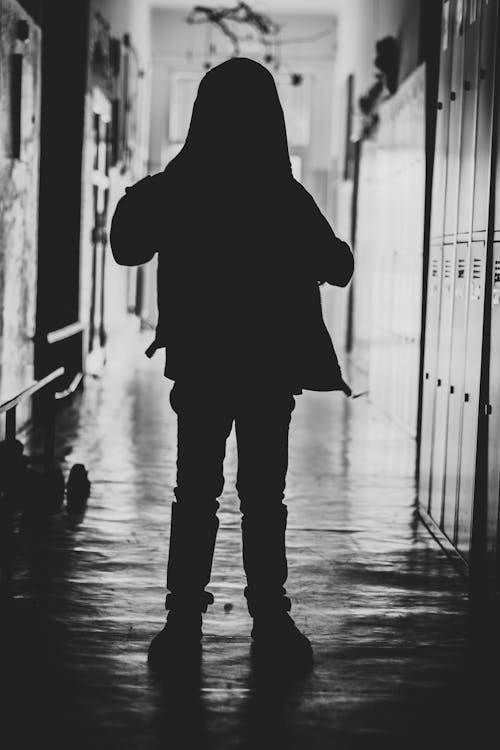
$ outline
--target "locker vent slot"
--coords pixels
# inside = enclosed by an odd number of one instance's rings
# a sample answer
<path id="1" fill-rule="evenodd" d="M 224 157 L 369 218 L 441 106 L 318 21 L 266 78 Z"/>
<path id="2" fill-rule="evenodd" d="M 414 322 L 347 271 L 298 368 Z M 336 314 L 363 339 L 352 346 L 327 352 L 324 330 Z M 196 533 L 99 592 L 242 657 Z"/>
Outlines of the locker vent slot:
<path id="1" fill-rule="evenodd" d="M 461 279 L 464 278 L 465 272 L 465 260 L 463 259 L 458 259 L 457 268 L 457 278 Z"/>
<path id="2" fill-rule="evenodd" d="M 473 279 L 477 279 L 481 278 L 482 264 L 482 259 L 480 258 L 474 258 L 473 263 L 472 275 Z"/>
<path id="3" fill-rule="evenodd" d="M 444 264 L 444 277 L 446 278 L 450 278 L 451 272 L 451 262 L 449 259 L 445 259 Z"/>
<path id="4" fill-rule="evenodd" d="M 438 268 L 439 268 L 437 259 L 433 259 L 432 263 L 431 272 L 432 277 L 435 278 L 438 276 Z"/>
<path id="5" fill-rule="evenodd" d="M 496 284 L 500 284 L 500 260 L 496 260 L 494 266 L 494 283 Z"/>

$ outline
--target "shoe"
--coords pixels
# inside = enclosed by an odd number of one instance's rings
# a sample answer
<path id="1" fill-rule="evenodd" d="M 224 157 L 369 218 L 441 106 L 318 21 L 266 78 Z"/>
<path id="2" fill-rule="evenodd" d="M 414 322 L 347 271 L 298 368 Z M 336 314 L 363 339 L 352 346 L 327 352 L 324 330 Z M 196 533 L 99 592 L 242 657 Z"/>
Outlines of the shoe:
<path id="1" fill-rule="evenodd" d="M 152 639 L 148 651 L 148 663 L 155 668 L 162 668 L 185 662 L 199 657 L 201 650 L 202 628 L 202 615 L 198 612 L 187 612 L 170 610 L 165 627 Z"/>
<path id="2" fill-rule="evenodd" d="M 297 627 L 295 623 L 288 613 L 284 612 L 266 616 L 265 614 L 254 617 L 254 623 L 251 633 L 252 641 L 252 656 L 260 661 L 264 659 L 269 663 L 279 663 L 281 667 L 296 668 L 303 668 L 312 666 L 313 660 L 313 650 L 310 641 Z"/>

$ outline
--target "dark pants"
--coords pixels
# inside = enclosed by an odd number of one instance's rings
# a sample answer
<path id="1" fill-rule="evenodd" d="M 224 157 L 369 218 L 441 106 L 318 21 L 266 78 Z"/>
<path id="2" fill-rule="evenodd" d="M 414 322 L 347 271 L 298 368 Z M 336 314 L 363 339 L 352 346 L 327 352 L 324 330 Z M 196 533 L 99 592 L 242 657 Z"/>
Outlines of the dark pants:
<path id="1" fill-rule="evenodd" d="M 181 544 L 171 547 L 167 585 L 173 596 L 180 596 L 183 588 L 204 588 L 210 578 L 211 558 L 207 553 L 208 537 L 224 486 L 223 464 L 227 439 L 235 422 L 238 456 L 237 488 L 242 516 L 243 560 L 247 581 L 245 593 L 251 614 L 270 609 L 287 610 L 290 606 L 284 587 L 287 576 L 287 567 L 285 546 L 286 508 L 283 504 L 288 458 L 288 436 L 290 420 L 295 403 L 291 392 L 275 389 L 255 388 L 242 390 L 202 389 L 175 382 L 169 400 L 178 417 L 178 438 L 176 504 L 185 519 L 185 531 L 178 536 L 190 536 L 182 545 L 192 551 L 188 558 L 181 552 Z M 198 549 L 205 549 L 201 560 L 195 555 Z M 201 575 L 191 577 L 198 566 Z M 216 526 L 212 538 L 215 545 Z M 188 565 L 192 574 L 185 572 Z"/>

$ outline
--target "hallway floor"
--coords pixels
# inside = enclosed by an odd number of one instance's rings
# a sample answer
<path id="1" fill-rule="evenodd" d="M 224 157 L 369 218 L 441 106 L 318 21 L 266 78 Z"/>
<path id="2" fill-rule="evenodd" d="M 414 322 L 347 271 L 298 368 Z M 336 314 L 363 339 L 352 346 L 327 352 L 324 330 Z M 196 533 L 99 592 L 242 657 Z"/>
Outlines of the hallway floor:
<path id="1" fill-rule="evenodd" d="M 466 650 L 467 606 L 464 581 L 415 515 L 411 446 L 407 438 L 362 398 L 351 402 L 339 394 L 306 394 L 298 399 L 292 423 L 287 500 L 289 508 L 289 590 L 296 622 L 312 639 L 316 657 L 314 672 L 302 679 L 281 681 L 274 674 L 258 679 L 252 671 L 249 656 L 250 621 L 244 605 L 238 506 L 234 486 L 236 462 L 234 435 L 229 440 L 226 462 L 226 486 L 219 515 L 221 522 L 211 588 L 216 600 L 205 617 L 203 656 L 200 679 L 174 674 L 160 683 L 148 670 L 145 653 L 150 639 L 164 621 L 163 602 L 170 508 L 175 477 L 175 417 L 168 403 L 169 383 L 162 376 L 161 352 L 151 363 L 141 354 L 149 340 L 137 335 L 111 351 L 104 377 L 87 382 L 86 390 L 58 419 L 59 449 L 66 467 L 84 461 L 93 484 L 86 514 L 75 518 L 62 513 L 36 525 L 21 523 L 14 538 L 15 558 L 14 595 L 2 619 L 4 654 L 4 708 L 10 720 L 10 739 L 4 748 L 44 747 L 142 749 L 157 748 L 328 748 L 457 747 L 469 729 L 467 711 L 471 689 Z"/>

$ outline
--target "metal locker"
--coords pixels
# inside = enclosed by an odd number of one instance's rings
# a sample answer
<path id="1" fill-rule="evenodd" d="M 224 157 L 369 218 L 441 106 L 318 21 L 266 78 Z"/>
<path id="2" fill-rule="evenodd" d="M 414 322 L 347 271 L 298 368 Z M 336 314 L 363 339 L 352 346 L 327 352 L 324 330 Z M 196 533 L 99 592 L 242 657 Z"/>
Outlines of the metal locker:
<path id="1" fill-rule="evenodd" d="M 431 464 L 431 479 L 429 513 L 440 526 L 442 521 L 443 497 L 443 485 L 445 468 L 446 448 L 446 435 L 449 389 L 451 336 L 454 299 L 454 272 L 455 242 L 443 245 L 443 263 L 439 325 L 439 343 L 436 373 L 436 389 Z"/>
<path id="2" fill-rule="evenodd" d="M 448 415 L 446 433 L 446 444 L 444 490 L 443 530 L 450 540 L 454 540 L 455 532 L 455 521 L 457 506 L 457 497 L 460 455 L 460 445 L 463 411 L 463 403 L 465 368 L 465 356 L 467 313 L 467 303 L 469 246 L 468 242 L 461 242 L 456 244 L 455 262 L 454 305 L 452 331 L 450 370 Z"/>
<path id="3" fill-rule="evenodd" d="M 444 0 L 442 12 L 442 34 L 439 69 L 438 100 L 437 105 L 435 149 L 433 171 L 432 202 L 431 211 L 431 241 L 443 236 L 444 211 L 446 188 L 447 156 L 450 107 L 451 65 L 453 34 L 454 0 Z"/>
<path id="4" fill-rule="evenodd" d="M 424 508 L 428 510 L 429 502 L 431 465 L 433 438 L 433 427 L 436 390 L 436 373 L 442 275 L 442 240 L 439 238 L 430 245 L 425 330 L 425 344 L 423 382 L 421 431 L 420 440 L 419 501 Z"/>
<path id="5" fill-rule="evenodd" d="M 495 62 L 498 16 L 498 0 L 482 0 L 481 19 L 479 66 L 479 79 L 476 147 L 473 216 L 473 232 L 485 232 L 487 227 L 490 189 L 490 169 L 492 153 L 493 105 L 495 82 Z"/>
<path id="6" fill-rule="evenodd" d="M 461 131 L 462 119 L 463 81 L 464 59 L 464 31 L 465 27 L 464 8 L 464 0 L 456 0 L 455 9 L 451 32 L 453 36 L 451 63 L 451 86 L 449 94 L 450 106 L 448 146 L 447 156 L 448 160 L 445 207 L 444 234 L 448 241 L 455 237 L 457 224 L 458 193 L 459 181 Z"/>
<path id="7" fill-rule="evenodd" d="M 451 65 L 454 36 L 454 24 L 456 0 L 444 0 L 442 10 L 442 25 L 436 130 L 431 212 L 431 240 L 430 244 L 426 308 L 421 430 L 420 439 L 419 483 L 419 501 L 426 510 L 429 506 L 431 470 L 433 443 L 433 429 L 436 392 L 436 374 L 439 332 L 440 304 L 442 276 L 442 262 L 445 202 L 447 177 L 451 74 Z"/>
<path id="8" fill-rule="evenodd" d="M 480 20 L 475 9 L 476 5 L 475 1 L 469 3 L 467 11 L 464 15 L 464 57 L 462 107 L 462 119 L 460 141 L 460 154 L 458 204 L 457 231 L 459 238 L 467 238 L 471 230 L 474 181 L 476 129 L 478 89 Z"/>
<path id="9" fill-rule="evenodd" d="M 465 558 L 469 557 L 475 478 L 475 469 L 478 427 L 480 386 L 483 334 L 486 258 L 486 242 L 474 240 L 471 244 L 468 292 L 469 298 L 467 324 L 466 364 L 465 368 L 463 418 L 461 446 L 457 520 L 456 545 Z"/>
<path id="10" fill-rule="evenodd" d="M 437 366 L 435 375 L 436 391 L 434 409 L 434 420 L 432 434 L 429 511 L 435 522 L 442 526 L 444 480 L 446 468 L 446 434 L 448 418 L 448 410 L 451 340 L 454 300 L 455 255 L 460 168 L 460 151 L 462 127 L 463 77 L 464 65 L 464 39 L 465 35 L 464 0 L 455 0 L 450 32 L 453 38 L 451 53 L 451 86 L 449 95 L 450 105 L 447 159 L 447 173 L 444 224 L 444 234 L 442 278 L 439 324 Z"/>
<path id="11" fill-rule="evenodd" d="M 464 16 L 464 69 L 460 150 L 458 204 L 457 227 L 457 241 L 454 268 L 455 275 L 451 341 L 449 400 L 446 434 L 443 529 L 450 539 L 454 540 L 460 465 L 460 454 L 463 408 L 464 380 L 469 278 L 469 243 L 472 226 L 473 195 L 475 172 L 476 130 L 478 93 L 479 65 L 480 17 L 477 12 L 477 4 L 469 1 Z"/>
<path id="12" fill-rule="evenodd" d="M 491 300 L 491 323 L 490 346 L 489 379 L 489 408 L 490 412 L 488 431 L 488 493 L 487 510 L 486 551 L 493 580 L 497 577 L 496 584 L 498 586 L 500 575 L 499 565 L 500 539 L 499 510 L 500 480 L 500 242 L 493 242 L 493 258 Z"/>

